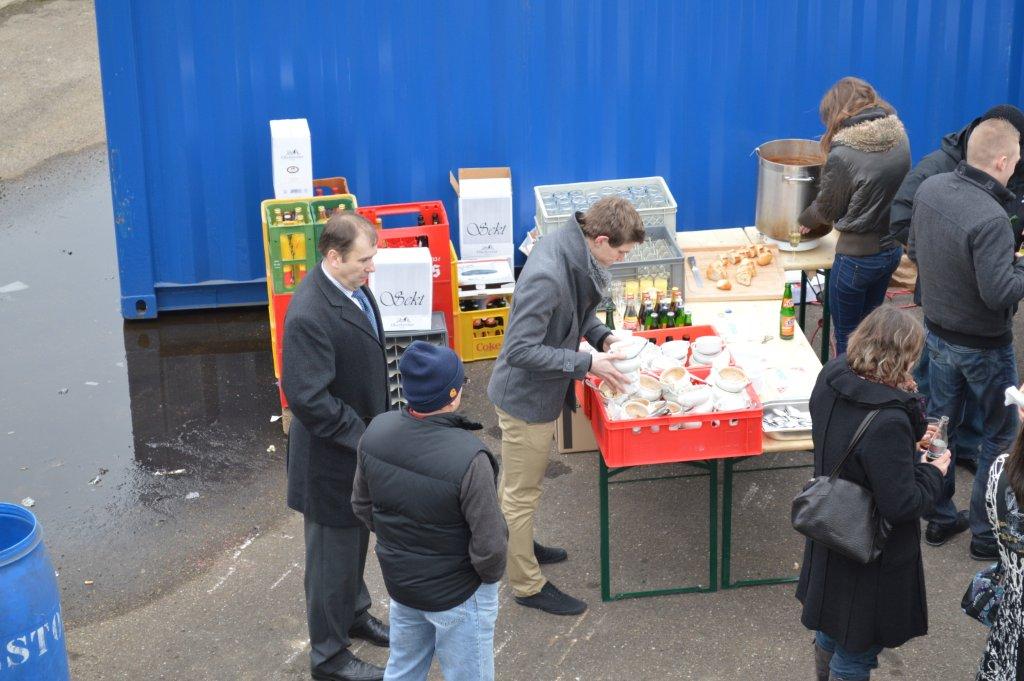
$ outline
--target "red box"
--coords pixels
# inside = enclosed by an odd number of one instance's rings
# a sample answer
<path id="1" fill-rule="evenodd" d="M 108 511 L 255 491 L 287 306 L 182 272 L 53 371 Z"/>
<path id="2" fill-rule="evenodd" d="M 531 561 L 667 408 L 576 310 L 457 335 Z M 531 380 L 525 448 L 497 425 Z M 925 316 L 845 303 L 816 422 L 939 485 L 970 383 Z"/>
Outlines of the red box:
<path id="1" fill-rule="evenodd" d="M 762 423 L 763 409 L 756 392 L 749 384 L 745 390 L 754 407 L 746 410 L 631 420 L 610 420 L 605 407 L 594 387 L 588 384 L 584 389 L 585 413 L 589 416 L 596 440 L 605 462 L 610 467 L 619 467 L 750 456 L 762 454 Z M 655 339 L 660 344 L 669 336 L 679 339 L 685 334 L 692 338 L 715 334 L 713 327 L 683 327 L 636 334 Z M 711 371 L 708 367 L 690 368 L 690 373 L 699 378 L 706 378 Z"/>
<path id="2" fill-rule="evenodd" d="M 381 230 L 377 248 L 396 247 L 416 247 L 426 240 L 426 247 L 430 250 L 433 266 L 432 271 L 434 282 L 451 280 L 449 262 L 451 253 L 449 223 L 443 204 L 439 200 L 414 203 L 358 207 L 357 211 Z M 388 227 L 382 224 L 385 217 L 408 215 L 414 224 L 420 217 L 425 224 L 406 227 Z M 434 310 L 440 310 L 435 304 Z M 436 217 L 437 224 L 432 223 Z M 453 334 L 449 327 L 449 335 Z"/>
<path id="3" fill-rule="evenodd" d="M 287 401 L 283 392 L 280 387 L 282 360 L 284 326 L 285 316 L 293 294 L 292 293 L 271 295 L 269 308 L 274 372 L 275 376 L 278 380 L 279 394 L 282 408 L 287 408 Z"/>
<path id="4" fill-rule="evenodd" d="M 632 335 L 653 339 L 659 345 L 670 340 L 684 340 L 684 335 L 690 340 L 703 336 L 719 335 L 717 331 L 712 325 L 696 325 L 688 327 L 679 327 L 646 331 L 636 331 Z M 600 401 L 599 397 L 591 390 L 587 389 L 580 382 L 577 393 L 579 402 L 582 406 L 584 415 L 590 420 L 594 401 Z M 581 387 L 583 395 L 581 400 L 579 397 Z"/>

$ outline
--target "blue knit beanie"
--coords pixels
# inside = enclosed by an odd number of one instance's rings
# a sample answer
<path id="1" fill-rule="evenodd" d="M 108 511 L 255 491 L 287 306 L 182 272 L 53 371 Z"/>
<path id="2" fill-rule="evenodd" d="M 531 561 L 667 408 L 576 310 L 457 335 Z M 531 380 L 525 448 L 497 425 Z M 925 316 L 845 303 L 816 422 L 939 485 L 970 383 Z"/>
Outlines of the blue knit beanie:
<path id="1" fill-rule="evenodd" d="M 464 379 L 464 369 L 462 361 L 450 348 L 436 346 L 417 340 L 408 346 L 399 361 L 402 390 L 410 408 L 418 412 L 425 413 L 437 411 L 451 403 L 457 396 L 463 385 Z"/>

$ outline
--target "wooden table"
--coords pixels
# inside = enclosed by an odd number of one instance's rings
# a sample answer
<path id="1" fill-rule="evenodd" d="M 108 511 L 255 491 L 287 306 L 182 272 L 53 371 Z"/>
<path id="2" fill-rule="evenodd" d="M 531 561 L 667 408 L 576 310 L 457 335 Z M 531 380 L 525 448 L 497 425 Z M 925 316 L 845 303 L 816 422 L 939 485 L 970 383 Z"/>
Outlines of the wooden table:
<path id="1" fill-rule="evenodd" d="M 821 238 L 817 247 L 813 249 L 796 253 L 784 252 L 780 255 L 784 271 L 801 271 L 800 304 L 799 323 L 806 333 L 806 292 L 808 284 L 808 272 L 822 272 L 824 276 L 824 284 L 822 292 L 822 339 L 820 357 L 822 363 L 828 360 L 830 352 L 830 318 L 828 294 L 830 274 L 834 258 L 838 233 L 834 230 L 827 235 Z M 685 256 L 688 247 L 705 246 L 718 246 L 727 247 L 757 242 L 759 233 L 756 227 L 735 227 L 729 228 L 677 232 L 677 244 Z"/>

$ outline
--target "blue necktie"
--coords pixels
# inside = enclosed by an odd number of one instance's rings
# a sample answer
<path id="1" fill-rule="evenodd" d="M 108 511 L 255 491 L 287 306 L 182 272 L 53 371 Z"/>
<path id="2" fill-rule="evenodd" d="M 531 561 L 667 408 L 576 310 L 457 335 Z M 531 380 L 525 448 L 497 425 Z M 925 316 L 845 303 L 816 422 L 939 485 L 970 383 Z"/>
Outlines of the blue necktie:
<path id="1" fill-rule="evenodd" d="M 377 336 L 377 325 L 375 316 L 371 305 L 361 288 L 354 291 L 353 297 L 358 303 L 367 317 L 375 336 Z"/>

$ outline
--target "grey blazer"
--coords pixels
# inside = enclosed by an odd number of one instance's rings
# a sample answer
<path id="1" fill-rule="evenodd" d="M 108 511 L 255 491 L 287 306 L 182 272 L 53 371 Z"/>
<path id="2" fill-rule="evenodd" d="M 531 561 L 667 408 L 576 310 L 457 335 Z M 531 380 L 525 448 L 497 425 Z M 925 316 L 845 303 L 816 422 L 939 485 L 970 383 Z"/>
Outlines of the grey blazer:
<path id="1" fill-rule="evenodd" d="M 603 294 L 591 273 L 590 259 L 584 235 L 575 219 L 571 218 L 566 226 L 544 237 L 535 247 L 521 273 L 515 289 L 504 344 L 495 364 L 488 387 L 488 396 L 494 405 L 511 415 L 530 423 L 554 422 L 566 402 L 575 409 L 572 380 L 584 378 L 591 365 L 591 355 L 578 351 L 581 335 L 599 350 L 610 330 L 595 317 L 595 310 Z"/>

